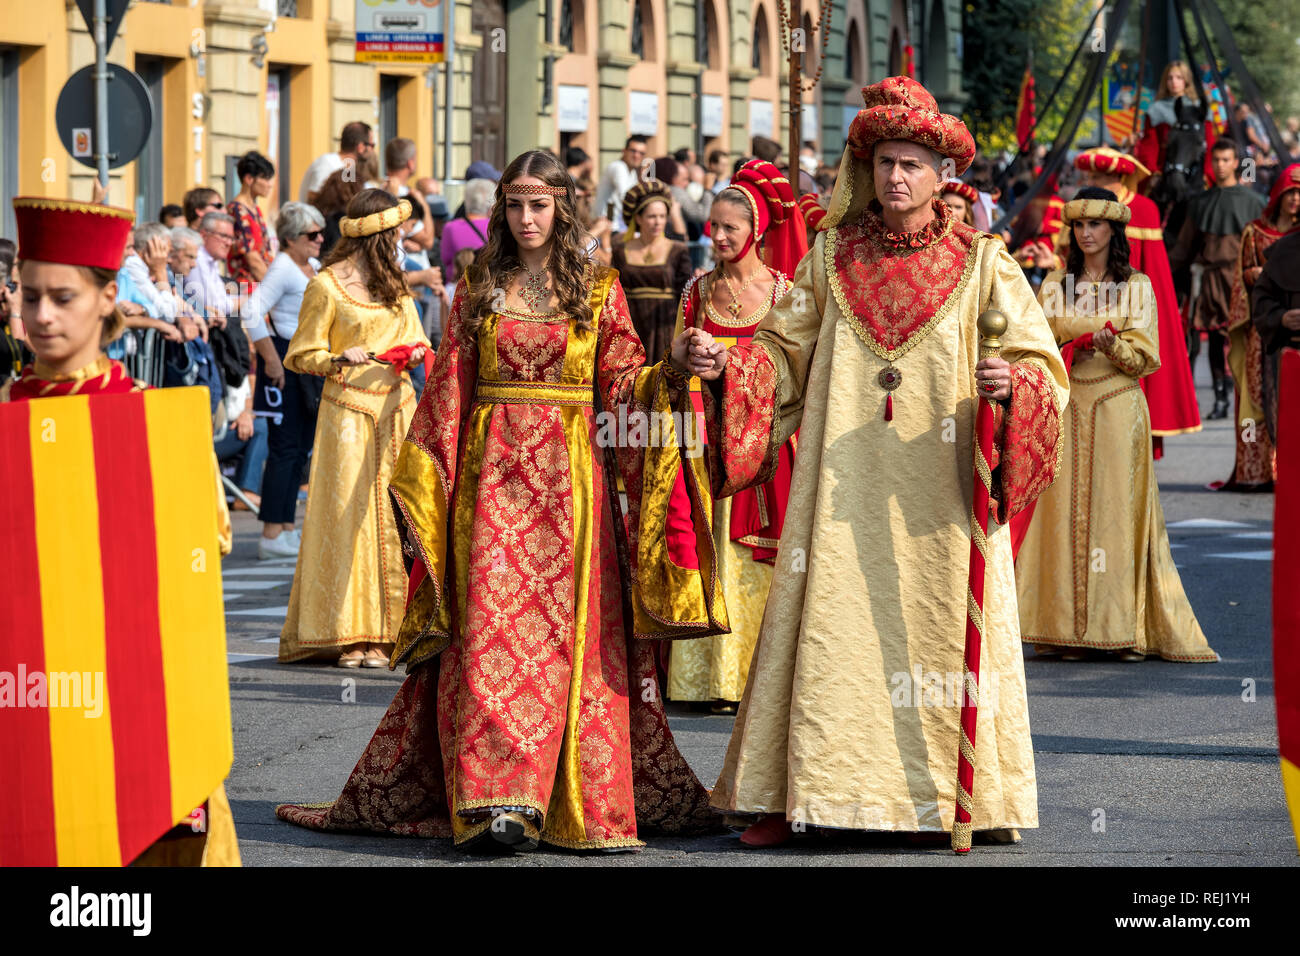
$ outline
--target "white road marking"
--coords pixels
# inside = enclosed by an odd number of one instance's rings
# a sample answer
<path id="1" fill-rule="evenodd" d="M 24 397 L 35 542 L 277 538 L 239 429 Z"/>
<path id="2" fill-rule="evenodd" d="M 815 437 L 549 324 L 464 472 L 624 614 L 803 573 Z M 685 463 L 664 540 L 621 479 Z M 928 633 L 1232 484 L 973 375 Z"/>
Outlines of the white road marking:
<path id="1" fill-rule="evenodd" d="M 279 636 L 257 639 L 252 642 L 259 643 L 279 643 L 280 639 Z"/>
<path id="2" fill-rule="evenodd" d="M 238 593 L 223 592 L 223 600 L 227 602 L 232 601 L 241 597 L 242 595 Z"/>
<path id="3" fill-rule="evenodd" d="M 1173 529 L 1227 528 L 1252 528 L 1250 524 L 1228 520 L 1204 518 L 1188 519 L 1168 524 L 1167 527 Z"/>
<path id="4" fill-rule="evenodd" d="M 277 655 L 234 653 L 228 653 L 228 663 L 234 664 L 258 660 L 273 659 Z"/>
<path id="5" fill-rule="evenodd" d="M 1234 559 L 1258 561 L 1271 561 L 1273 558 L 1273 553 L 1270 549 L 1263 551 L 1252 551 L 1229 553 L 1218 553 L 1205 555 L 1205 557 L 1214 558 Z"/>
<path id="6" fill-rule="evenodd" d="M 236 588 L 243 590 L 267 590 L 278 587 L 286 586 L 291 582 L 285 581 L 263 580 L 256 580 L 250 581 L 240 580 L 236 581 L 227 579 L 223 579 L 223 585 L 227 587 Z"/>
<path id="7" fill-rule="evenodd" d="M 255 576 L 283 576 L 292 577 L 295 571 L 295 567 L 286 565 L 279 567 L 266 567 L 262 566 L 224 569 L 225 574 L 232 577 Z"/>
<path id="8" fill-rule="evenodd" d="M 1267 540 L 1273 540 L 1274 535 L 1272 531 L 1261 531 L 1259 532 L 1245 532 L 1232 534 L 1229 537 L 1236 539 Z"/>
<path id="9" fill-rule="evenodd" d="M 227 612 L 227 616 L 271 617 L 282 617 L 286 615 L 288 610 L 287 605 L 275 607 L 265 608 L 245 609 Z"/>

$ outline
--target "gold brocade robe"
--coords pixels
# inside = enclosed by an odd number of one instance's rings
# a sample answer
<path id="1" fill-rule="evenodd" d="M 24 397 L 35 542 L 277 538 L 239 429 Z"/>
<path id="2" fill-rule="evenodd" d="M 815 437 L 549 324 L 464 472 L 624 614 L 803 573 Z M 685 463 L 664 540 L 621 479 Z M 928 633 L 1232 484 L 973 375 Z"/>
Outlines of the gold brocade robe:
<path id="1" fill-rule="evenodd" d="M 1047 324 L 1019 267 L 995 238 L 958 223 L 936 206 L 936 221 L 899 248 L 872 211 L 820 234 L 794 277 L 794 290 L 761 324 L 751 346 L 731 349 L 720 390 L 705 391 L 715 495 L 766 477 L 775 450 L 799 427 L 799 450 L 769 598 L 747 685 L 712 804 L 723 811 L 784 814 L 792 821 L 829 827 L 905 831 L 950 831 L 954 816 L 967 588 L 978 348 L 977 315 L 994 307 L 1009 319 L 1001 354 L 1012 366 L 1012 399 L 997 415 L 994 482 L 1001 522 L 1027 505 L 1051 480 L 1058 450 L 1058 417 L 1067 393 L 1064 369 Z M 990 521 L 972 816 L 976 829 L 1037 826 L 1036 791 L 1009 532 Z M 889 421 L 881 374 L 890 367 L 901 373 Z"/>
<path id="2" fill-rule="evenodd" d="M 1036 644 L 1153 654 L 1175 661 L 1216 661 L 1219 656 L 1209 647 L 1185 593 L 1171 554 L 1150 449 L 1150 418 L 1139 380 L 1160 366 L 1155 296 L 1147 276 L 1134 272 L 1120 293 L 1100 309 L 1068 301 L 1061 270 L 1046 276 L 1038 294 L 1058 341 L 1065 343 L 1100 329 L 1109 321 L 1120 334 L 1107 352 L 1074 362 L 1070 371 L 1070 401 L 1066 411 L 1060 479 L 1040 499 L 1015 565 L 1023 641 Z"/>
<path id="3" fill-rule="evenodd" d="M 319 829 L 364 829 L 471 840 L 488 830 L 493 808 L 531 810 L 535 838 L 563 848 L 590 849 L 640 846 L 642 831 L 694 832 L 719 826 L 704 790 L 674 744 L 656 682 L 652 638 L 714 633 L 727 627 L 713 564 L 704 460 L 685 458 L 671 429 L 657 441 L 637 424 L 649 410 L 669 411 L 669 394 L 662 366 L 647 367 L 615 271 L 596 268 L 590 276 L 590 328 L 565 313 L 495 312 L 469 331 L 467 286 L 456 291 L 446 332 L 388 488 L 401 525 L 403 547 L 415 584 L 391 661 L 408 665 L 407 677 L 339 798 L 328 806 L 281 806 L 280 817 Z M 686 463 L 700 570 L 676 568 L 666 561 L 663 526 L 667 497 Z M 626 525 L 615 487 L 616 471 L 622 475 L 629 501 Z"/>
<path id="4" fill-rule="evenodd" d="M 355 345 L 377 355 L 400 344 L 429 345 L 409 296 L 396 308 L 358 301 L 347 294 L 328 267 L 308 283 L 295 332 L 283 364 L 297 373 L 326 376 L 316 429 L 302 539 L 278 656 L 284 663 L 323 653 L 333 655 L 350 643 L 394 643 L 403 613 L 407 582 L 395 520 L 385 491 L 417 402 L 407 371 L 379 364 L 344 367 L 331 364 L 331 357 Z"/>

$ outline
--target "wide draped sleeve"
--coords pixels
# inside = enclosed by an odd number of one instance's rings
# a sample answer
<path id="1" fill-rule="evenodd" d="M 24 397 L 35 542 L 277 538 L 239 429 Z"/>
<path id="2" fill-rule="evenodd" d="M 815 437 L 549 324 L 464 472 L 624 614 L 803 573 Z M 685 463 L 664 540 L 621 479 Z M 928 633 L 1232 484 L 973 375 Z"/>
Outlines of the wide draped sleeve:
<path id="1" fill-rule="evenodd" d="M 1147 276 L 1135 272 L 1124 287 L 1126 300 L 1124 311 L 1125 319 L 1110 347 L 1100 351 L 1122 372 L 1135 378 L 1140 378 L 1158 370 L 1160 366 L 1156 302 L 1153 288 Z"/>
<path id="2" fill-rule="evenodd" d="M 329 292 L 323 277 L 318 275 L 309 280 L 304 293 L 297 326 L 284 359 L 284 366 L 297 373 L 325 376 L 338 369 L 332 364 L 333 353 L 330 347 L 330 332 L 335 319 L 335 299 Z"/>
<path id="3" fill-rule="evenodd" d="M 1007 318 L 1007 331 L 1003 336 L 1000 357 L 1010 364 L 1011 396 L 996 409 L 993 457 L 993 496 L 996 502 L 996 520 L 1003 525 L 1030 505 L 1055 479 L 1060 466 L 1063 436 L 1061 420 L 1069 395 L 1068 375 L 1051 327 L 1022 270 L 1001 243 L 986 241 L 981 257 L 981 285 L 980 312 L 994 308 Z M 974 392 L 974 370 L 972 366 L 972 388 Z M 969 316 L 973 325 L 978 316 Z"/>
<path id="4" fill-rule="evenodd" d="M 626 421 L 626 429 L 601 427 L 597 433 L 622 435 L 613 447 L 627 494 L 628 561 L 631 575 L 634 637 L 658 639 L 729 633 L 726 608 L 717 574 L 712 529 L 713 515 L 702 445 L 688 391 L 671 383 L 663 363 L 644 368 L 645 353 L 632 325 L 621 283 L 614 279 L 600 309 L 596 380 L 607 425 Z M 668 548 L 670 514 L 680 521 L 684 517 L 669 506 L 676 486 L 684 484 L 690 504 L 689 521 L 695 532 L 693 560 L 673 560 Z"/>
<path id="5" fill-rule="evenodd" d="M 472 406 L 478 369 L 477 343 L 465 327 L 467 290 L 463 281 L 456 289 L 447 326 L 409 430 L 402 445 L 389 486 L 410 581 L 407 608 L 392 658 L 392 666 L 405 659 L 410 667 L 441 652 L 450 641 L 451 621 L 448 545 L 451 534 L 449 522 L 458 474 L 460 441 Z"/>

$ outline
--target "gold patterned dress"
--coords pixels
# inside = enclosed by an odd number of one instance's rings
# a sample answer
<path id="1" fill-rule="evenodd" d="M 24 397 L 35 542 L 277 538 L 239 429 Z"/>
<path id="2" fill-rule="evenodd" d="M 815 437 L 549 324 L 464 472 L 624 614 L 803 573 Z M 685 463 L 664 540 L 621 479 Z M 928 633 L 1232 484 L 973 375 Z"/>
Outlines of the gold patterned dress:
<path id="1" fill-rule="evenodd" d="M 740 701 L 743 693 L 772 578 L 772 560 L 780 534 L 764 534 L 783 517 L 793 459 L 794 437 L 782 452 L 783 464 L 774 480 L 716 502 L 712 521 L 718 571 L 732 632 L 710 638 L 675 642 L 671 647 L 666 695 L 671 701 Z M 711 304 L 711 275 L 692 279 L 686 287 L 679 306 L 674 337 L 687 325 L 702 328 L 727 346 L 748 343 L 761 320 L 790 289 L 789 278 L 771 269 L 774 282 L 766 302 L 750 316 L 739 320 L 720 314 Z M 756 517 L 742 530 L 732 513 L 738 501 Z"/>
<path id="2" fill-rule="evenodd" d="M 1119 293 L 1099 309 L 1083 301 L 1070 302 L 1065 295 L 1064 271 L 1058 270 L 1046 276 L 1038 295 L 1059 344 L 1069 343 L 1110 323 L 1119 334 L 1110 348 L 1073 363 L 1070 373 L 1070 399 L 1064 418 L 1064 440 L 1059 479 L 1040 498 L 1015 566 L 1023 641 L 1040 645 L 1148 654 L 1175 661 L 1216 661 L 1219 656 L 1210 648 L 1187 599 L 1171 553 L 1150 450 L 1150 418 L 1139 380 L 1160 366 L 1155 300 L 1149 279 L 1135 272 Z"/>
<path id="3" fill-rule="evenodd" d="M 407 582 L 396 525 L 386 488 L 417 403 L 407 372 L 380 363 L 346 367 L 331 364 L 331 357 L 355 345 L 377 355 L 401 344 L 429 345 L 409 295 L 395 308 L 357 301 L 343 289 L 332 269 L 326 268 L 306 285 L 297 329 L 283 363 L 292 371 L 326 377 L 317 423 L 302 540 L 279 651 L 279 661 L 290 662 L 315 655 L 334 656 L 348 644 L 367 642 L 394 644 L 402 618 Z"/>

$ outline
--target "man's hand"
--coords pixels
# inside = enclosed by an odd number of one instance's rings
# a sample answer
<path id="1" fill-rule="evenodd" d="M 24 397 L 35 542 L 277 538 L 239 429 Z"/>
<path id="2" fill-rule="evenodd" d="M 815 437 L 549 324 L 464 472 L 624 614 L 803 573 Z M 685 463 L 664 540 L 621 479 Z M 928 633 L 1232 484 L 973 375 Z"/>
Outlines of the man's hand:
<path id="1" fill-rule="evenodd" d="M 269 359 L 263 359 L 263 372 L 264 378 L 278 389 L 283 389 L 285 384 L 285 370 L 283 365 L 278 356 L 275 356 L 273 361 Z"/>
<path id="2" fill-rule="evenodd" d="M 246 441 L 254 434 L 254 422 L 253 415 L 250 411 L 246 409 L 236 418 L 235 423 L 236 434 L 239 440 Z"/>
<path id="3" fill-rule="evenodd" d="M 199 325 L 184 315 L 178 315 L 176 321 L 176 325 L 185 341 L 191 341 L 200 336 Z"/>
<path id="4" fill-rule="evenodd" d="M 177 343 L 183 343 L 185 339 L 180 330 L 171 324 L 161 320 L 153 320 L 153 326 L 166 340 Z"/>
<path id="5" fill-rule="evenodd" d="M 980 397 L 1001 401 L 1011 397 L 1011 387 L 1010 364 L 1001 358 L 986 358 L 979 361 L 976 366 L 977 389 Z"/>
<path id="6" fill-rule="evenodd" d="M 1282 319 L 1282 323 L 1284 327 L 1291 331 L 1300 331 L 1300 309 L 1290 309 L 1283 313 Z"/>
<path id="7" fill-rule="evenodd" d="M 207 315 L 207 323 L 210 328 L 225 328 L 227 324 L 227 320 L 225 316 L 218 311 L 214 310 Z"/>
<path id="8" fill-rule="evenodd" d="M 155 283 L 167 281 L 166 265 L 168 257 L 171 251 L 171 244 L 169 239 L 162 237 L 154 237 L 149 240 L 145 248 L 140 254 L 149 271 L 151 277 Z"/>
<path id="9" fill-rule="evenodd" d="M 124 317 L 138 317 L 146 314 L 146 310 L 144 306 L 133 301 L 119 300 L 117 303 L 117 307 Z"/>

